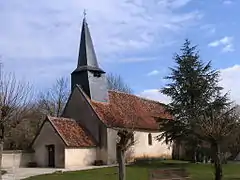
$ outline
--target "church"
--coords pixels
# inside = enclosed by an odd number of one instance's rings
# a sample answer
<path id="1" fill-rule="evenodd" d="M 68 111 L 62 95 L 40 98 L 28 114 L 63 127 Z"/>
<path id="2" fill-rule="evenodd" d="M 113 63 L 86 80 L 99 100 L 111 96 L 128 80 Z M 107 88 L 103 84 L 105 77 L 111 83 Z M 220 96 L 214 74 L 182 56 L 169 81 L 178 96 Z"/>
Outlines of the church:
<path id="1" fill-rule="evenodd" d="M 173 119 L 165 110 L 166 105 L 156 101 L 150 100 L 133 95 L 121 92 L 108 90 L 107 85 L 106 74 L 104 70 L 99 67 L 88 25 L 84 17 L 82 25 L 79 53 L 77 67 L 71 74 L 71 93 L 65 108 L 61 117 L 53 117 L 47 116 L 33 142 L 32 147 L 34 150 L 34 161 L 40 167 L 72 168 L 79 167 L 90 166 L 100 160 L 103 164 L 116 164 L 116 145 L 118 137 L 117 132 L 121 129 L 130 129 L 134 131 L 134 138 L 135 144 L 127 151 L 126 156 L 127 160 L 132 160 L 136 158 L 147 157 L 171 158 L 172 154 L 172 147 L 162 142 L 157 141 L 155 137 L 160 134 L 158 130 L 159 125 L 156 119 Z"/>

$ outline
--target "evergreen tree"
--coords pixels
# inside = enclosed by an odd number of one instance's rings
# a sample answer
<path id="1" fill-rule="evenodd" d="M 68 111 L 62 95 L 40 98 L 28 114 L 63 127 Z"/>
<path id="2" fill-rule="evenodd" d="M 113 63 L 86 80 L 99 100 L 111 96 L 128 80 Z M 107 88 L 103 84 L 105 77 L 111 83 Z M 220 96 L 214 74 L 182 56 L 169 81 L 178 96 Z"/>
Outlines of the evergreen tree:
<path id="1" fill-rule="evenodd" d="M 237 113 L 237 109 L 229 100 L 227 94 L 222 95 L 221 91 L 223 88 L 218 85 L 220 72 L 212 70 L 211 61 L 205 64 L 200 58 L 195 46 L 191 46 L 190 41 L 186 40 L 181 50 L 181 54 L 176 54 L 174 58 L 176 63 L 175 67 L 171 69 L 171 74 L 165 78 L 171 82 L 166 87 L 161 90 L 162 93 L 172 98 L 168 111 L 174 116 L 174 120 L 161 120 L 160 131 L 164 133 L 157 138 L 178 142 L 185 142 L 187 147 L 192 146 L 194 152 L 192 157 L 194 161 L 196 161 L 197 153 L 201 154 L 201 150 L 204 146 L 202 145 L 207 143 L 210 150 L 215 169 L 215 180 L 222 180 L 222 167 L 223 153 L 222 146 L 230 139 L 233 141 L 237 141 L 239 136 L 240 118 L 239 113 Z"/>
<path id="2" fill-rule="evenodd" d="M 196 133 L 193 132 L 196 130 L 196 122 L 198 118 L 201 114 L 206 108 L 208 104 L 212 102 L 219 96 L 222 89 L 218 84 L 219 72 L 212 69 L 211 62 L 205 63 L 201 60 L 196 46 L 191 46 L 190 40 L 186 40 L 181 50 L 181 54 L 176 54 L 174 58 L 176 65 L 174 68 L 170 68 L 171 72 L 169 76 L 164 78 L 170 81 L 170 83 L 160 91 L 164 94 L 170 97 L 172 101 L 169 105 L 169 109 L 168 109 L 175 119 L 174 121 L 162 121 L 161 127 L 162 135 L 157 138 L 161 139 L 165 138 L 169 141 L 181 141 L 183 140 L 194 147 L 193 152 L 197 152 L 197 148 L 201 141 Z M 197 154 L 193 153 L 191 159 L 196 161 L 196 155 Z"/>

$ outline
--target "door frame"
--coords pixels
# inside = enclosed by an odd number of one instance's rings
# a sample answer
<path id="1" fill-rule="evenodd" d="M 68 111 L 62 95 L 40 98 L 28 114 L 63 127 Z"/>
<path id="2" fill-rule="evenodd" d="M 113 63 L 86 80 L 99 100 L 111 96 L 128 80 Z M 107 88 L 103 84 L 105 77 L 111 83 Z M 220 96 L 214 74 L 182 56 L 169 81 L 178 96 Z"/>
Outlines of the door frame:
<path id="1" fill-rule="evenodd" d="M 47 151 L 47 166 L 50 167 L 54 168 L 55 166 L 55 145 L 53 144 L 49 144 L 51 145 L 46 145 Z"/>

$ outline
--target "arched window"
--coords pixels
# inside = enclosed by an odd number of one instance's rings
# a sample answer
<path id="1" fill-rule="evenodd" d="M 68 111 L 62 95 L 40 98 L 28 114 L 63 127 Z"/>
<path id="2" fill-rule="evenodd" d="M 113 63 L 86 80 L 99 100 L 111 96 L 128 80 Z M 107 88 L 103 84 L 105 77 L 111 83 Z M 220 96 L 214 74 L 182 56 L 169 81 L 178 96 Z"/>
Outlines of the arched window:
<path id="1" fill-rule="evenodd" d="M 150 132 L 148 135 L 148 143 L 151 147 L 152 143 L 152 134 Z"/>

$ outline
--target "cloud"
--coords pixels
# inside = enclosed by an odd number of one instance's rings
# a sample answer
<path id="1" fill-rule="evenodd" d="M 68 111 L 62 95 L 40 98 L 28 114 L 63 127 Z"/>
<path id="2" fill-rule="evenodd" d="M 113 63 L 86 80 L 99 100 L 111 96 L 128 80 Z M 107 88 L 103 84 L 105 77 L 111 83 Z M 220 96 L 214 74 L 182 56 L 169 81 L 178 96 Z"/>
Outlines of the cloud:
<path id="1" fill-rule="evenodd" d="M 154 70 L 150 72 L 146 75 L 149 76 L 153 76 L 159 74 L 159 71 L 158 70 Z"/>
<path id="2" fill-rule="evenodd" d="M 240 87 L 238 83 L 236 82 L 239 82 L 240 72 L 240 65 L 238 64 L 224 69 L 222 69 L 220 70 L 221 74 L 221 79 L 220 84 L 223 88 L 224 86 L 224 91 L 225 93 L 229 92 L 230 94 L 231 100 L 236 101 L 239 105 L 240 103 Z"/>
<path id="3" fill-rule="evenodd" d="M 153 0 L 147 1 L 143 1 L 131 0 L 127 1 L 117 0 L 104 0 L 97 2 L 93 0 L 86 1 L 82 0 L 63 1 L 51 0 L 34 1 L 26 0 L 24 4 L 16 0 L 11 1 L 5 1 L 1 2 L 0 18 L 2 25 L 0 32 L 0 44 L 1 54 L 7 57 L 20 58 L 31 58 L 72 57 L 76 57 L 78 49 L 79 39 L 80 34 L 79 29 L 82 18 L 81 13 L 85 7 L 87 10 L 87 18 L 96 48 L 99 54 L 108 54 L 142 50 L 150 46 L 157 39 L 162 38 L 171 31 L 173 26 L 177 30 L 183 29 L 183 26 L 189 25 L 194 22 L 199 18 L 200 13 L 196 11 L 181 13 L 176 10 L 187 5 L 191 0 L 169 0 L 157 2 Z"/>
<path id="4" fill-rule="evenodd" d="M 183 32 L 195 25 L 201 19 L 202 15 L 198 10 L 193 9 L 181 11 L 181 9 L 190 4 L 193 0 L 166 0 L 162 1 L 148 0 L 130 0 L 126 1 L 118 0 L 103 0 L 99 1 L 91 0 L 73 0 L 69 1 L 49 0 L 34 1 L 28 0 L 24 0 L 24 3 L 17 0 L 0 1 L 0 20 L 1 24 L 0 33 L 0 54 L 5 67 L 10 71 L 14 70 L 17 76 L 33 77 L 37 83 L 40 78 L 39 74 L 33 72 L 40 72 L 43 68 L 47 73 L 50 78 L 55 78 L 56 74 L 62 74 L 68 70 L 72 70 L 76 64 L 78 52 L 80 35 L 80 30 L 83 16 L 82 13 L 85 8 L 87 11 L 87 20 L 90 30 L 97 55 L 100 62 L 114 63 L 119 62 L 135 62 L 152 60 L 157 57 L 152 57 L 151 52 L 156 51 L 163 47 L 169 45 L 165 42 L 171 42 L 176 39 L 173 36 Z M 147 52 L 146 55 L 142 56 L 142 52 Z M 29 62 L 31 65 L 31 70 L 29 70 Z M 61 68 L 55 68 L 61 65 Z"/>
<path id="5" fill-rule="evenodd" d="M 162 94 L 159 90 L 160 89 L 148 89 L 146 90 L 145 90 L 138 94 L 138 96 L 153 100 L 158 101 L 162 103 L 168 104 L 170 102 L 170 98 Z"/>
<path id="6" fill-rule="evenodd" d="M 222 51 L 225 52 L 232 52 L 236 49 L 234 49 L 233 41 L 233 37 L 227 36 L 223 37 L 223 38 L 212 42 L 207 45 L 210 47 L 216 47 L 220 46 L 222 47 Z"/>
<path id="7" fill-rule="evenodd" d="M 228 5 L 232 4 L 234 2 L 231 0 L 223 0 L 223 4 Z"/>

